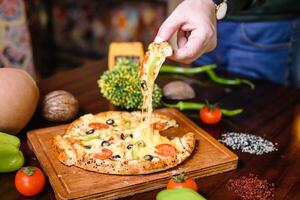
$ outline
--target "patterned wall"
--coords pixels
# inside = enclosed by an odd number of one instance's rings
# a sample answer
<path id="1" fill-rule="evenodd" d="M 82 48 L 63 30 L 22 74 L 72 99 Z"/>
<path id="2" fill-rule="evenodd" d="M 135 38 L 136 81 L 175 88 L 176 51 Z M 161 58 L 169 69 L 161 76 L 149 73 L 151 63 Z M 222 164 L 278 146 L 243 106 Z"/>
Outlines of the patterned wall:
<path id="1" fill-rule="evenodd" d="M 31 44 L 30 39 L 30 35 L 27 26 L 26 22 L 26 18 L 24 6 L 24 2 L 21 0 L 0 0 L 0 67 L 13 67 L 20 68 L 25 70 L 35 77 L 35 73 L 33 64 Z"/>

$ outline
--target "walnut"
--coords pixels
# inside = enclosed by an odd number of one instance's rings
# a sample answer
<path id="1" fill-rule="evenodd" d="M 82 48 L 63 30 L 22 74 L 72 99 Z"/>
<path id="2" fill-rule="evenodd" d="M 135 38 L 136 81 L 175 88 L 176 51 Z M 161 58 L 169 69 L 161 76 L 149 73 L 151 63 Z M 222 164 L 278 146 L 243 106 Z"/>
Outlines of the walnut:
<path id="1" fill-rule="evenodd" d="M 50 121 L 61 122 L 68 121 L 74 119 L 78 113 L 79 109 L 79 103 L 78 101 L 73 95 L 66 91 L 62 90 L 58 90 L 50 92 L 46 95 L 43 101 L 42 105 L 42 109 L 43 117 L 46 119 Z"/>
<path id="2" fill-rule="evenodd" d="M 183 81 L 173 81 L 164 86 L 163 90 L 163 94 L 167 99 L 178 100 L 192 99 L 195 98 L 195 92 L 191 86 Z"/>

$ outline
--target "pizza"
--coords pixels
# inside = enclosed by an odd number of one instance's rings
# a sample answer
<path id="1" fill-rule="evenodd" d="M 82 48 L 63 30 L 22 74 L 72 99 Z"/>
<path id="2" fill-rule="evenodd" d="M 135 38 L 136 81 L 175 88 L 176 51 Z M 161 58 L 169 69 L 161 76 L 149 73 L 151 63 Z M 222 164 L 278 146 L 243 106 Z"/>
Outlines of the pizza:
<path id="1" fill-rule="evenodd" d="M 195 138 L 193 133 L 187 133 L 182 138 L 174 137 L 170 138 L 161 136 L 159 132 L 178 126 L 176 121 L 165 115 L 153 113 L 151 125 L 154 132 L 150 135 L 136 127 L 139 127 L 142 114 L 140 111 L 133 112 L 111 111 L 107 111 L 96 115 L 88 114 L 81 117 L 70 124 L 63 135 L 59 135 L 54 138 L 54 146 L 58 153 L 58 159 L 64 164 L 68 166 L 76 166 L 84 169 L 101 173 L 114 174 L 126 174 L 130 175 L 139 174 L 146 174 L 164 170 L 174 167 L 184 161 L 193 151 L 195 144 Z"/>
<path id="2" fill-rule="evenodd" d="M 178 126 L 176 121 L 168 116 L 153 112 L 152 105 L 152 93 L 155 80 L 159 72 L 161 66 L 165 59 L 172 54 L 172 47 L 166 42 L 157 44 L 155 43 L 150 44 L 140 69 L 141 84 L 141 88 L 143 96 L 143 102 L 142 111 L 131 112 L 111 111 L 100 113 L 96 115 L 90 114 L 84 115 L 70 124 L 62 136 L 56 136 L 53 143 L 55 148 L 58 152 L 58 159 L 63 163 L 68 166 L 74 165 L 87 170 L 110 174 L 126 174 L 130 175 L 139 174 L 148 174 L 168 169 L 176 166 L 181 163 L 190 156 L 195 146 L 195 137 L 193 132 L 187 133 L 182 138 L 176 137 L 169 138 L 160 135 L 160 132 Z"/>

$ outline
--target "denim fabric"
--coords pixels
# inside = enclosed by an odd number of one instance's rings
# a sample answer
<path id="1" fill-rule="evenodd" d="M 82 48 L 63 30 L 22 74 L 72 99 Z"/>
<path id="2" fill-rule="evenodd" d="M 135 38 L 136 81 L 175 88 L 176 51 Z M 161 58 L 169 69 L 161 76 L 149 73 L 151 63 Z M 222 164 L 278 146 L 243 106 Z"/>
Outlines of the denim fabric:
<path id="1" fill-rule="evenodd" d="M 277 21 L 265 22 L 248 22 L 226 21 L 220 21 L 217 26 L 218 44 L 214 51 L 205 54 L 195 61 L 194 65 L 200 65 L 213 63 L 217 63 L 219 68 L 244 75 L 254 78 L 267 80 L 281 84 L 288 84 L 296 86 L 300 86 L 300 19 L 294 20 Z"/>

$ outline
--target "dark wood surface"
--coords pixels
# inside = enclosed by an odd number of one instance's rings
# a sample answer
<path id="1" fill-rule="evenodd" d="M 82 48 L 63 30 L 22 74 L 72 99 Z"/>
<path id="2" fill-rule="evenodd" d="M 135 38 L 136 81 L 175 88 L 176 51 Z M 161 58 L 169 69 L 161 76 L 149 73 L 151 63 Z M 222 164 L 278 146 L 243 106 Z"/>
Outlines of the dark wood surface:
<path id="1" fill-rule="evenodd" d="M 230 192 L 225 187 L 227 181 L 231 178 L 235 178 L 253 173 L 267 179 L 271 182 L 275 183 L 275 199 L 293 200 L 300 199 L 300 90 L 284 86 L 275 85 L 270 83 L 262 82 L 256 82 L 256 89 L 252 90 L 245 86 L 231 86 L 217 85 L 208 80 L 205 75 L 200 75 L 196 77 L 189 77 L 185 80 L 190 82 L 196 91 L 197 96 L 195 101 L 203 101 L 207 99 L 211 102 L 217 102 L 225 108 L 244 108 L 244 112 L 238 116 L 230 118 L 225 118 L 218 125 L 210 126 L 205 125 L 199 121 L 197 112 L 185 112 L 183 113 L 218 140 L 221 134 L 229 131 L 244 132 L 262 136 L 278 144 L 279 151 L 260 156 L 252 155 L 238 151 L 234 151 L 239 157 L 239 164 L 236 170 L 213 176 L 198 179 L 199 192 L 209 199 L 217 200 L 232 199 L 238 199 Z M 97 62 L 91 62 L 82 67 L 67 72 L 61 73 L 47 79 L 40 81 L 39 85 L 41 93 L 41 99 L 48 92 L 53 90 L 62 89 L 69 91 L 77 97 L 80 103 L 81 109 L 80 114 L 89 113 L 96 113 L 102 111 L 109 110 L 111 106 L 100 94 L 97 85 L 97 80 L 107 66 L 106 61 L 101 61 Z M 8 200 L 35 199 L 55 199 L 52 189 L 48 183 L 43 192 L 37 196 L 32 198 L 27 198 L 20 195 L 16 190 L 14 186 L 14 177 L 15 173 L 7 173 L 5 174 L 0 174 L 0 198 Z M 22 150 L 26 157 L 26 165 L 39 165 L 39 164 L 33 153 L 29 150 L 26 144 L 26 132 L 32 129 L 58 125 L 57 123 L 50 123 L 44 120 L 41 116 L 38 109 L 30 123 L 18 136 L 22 138 Z M 160 190 L 152 191 L 126 198 L 123 200 L 153 200 Z M 175 76 L 159 75 L 159 85 L 162 86 L 171 80 L 177 79 L 182 77 Z"/>

